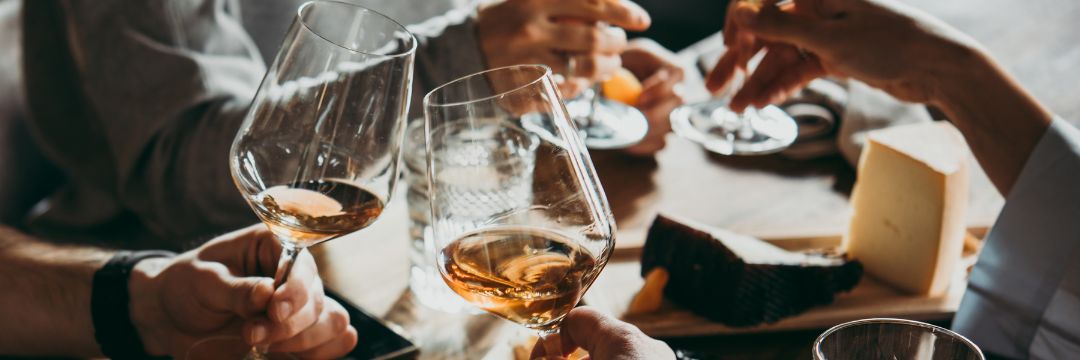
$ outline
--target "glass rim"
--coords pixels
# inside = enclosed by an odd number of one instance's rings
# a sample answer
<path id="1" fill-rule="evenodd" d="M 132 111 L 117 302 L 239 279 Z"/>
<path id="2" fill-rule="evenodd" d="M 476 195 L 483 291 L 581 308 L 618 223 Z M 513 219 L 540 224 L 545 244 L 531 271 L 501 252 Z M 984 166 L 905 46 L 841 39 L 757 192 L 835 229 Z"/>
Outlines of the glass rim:
<path id="1" fill-rule="evenodd" d="M 970 348 L 974 350 L 981 360 L 985 358 L 980 348 L 969 339 L 962 335 L 954 331 L 936 325 L 914 320 L 895 318 L 868 318 L 842 323 L 831 327 L 816 338 L 812 348 L 814 359 L 826 359 L 820 348 L 823 341 L 831 335 L 844 329 L 860 325 L 871 324 L 891 324 L 912 326 L 930 330 L 947 334 L 959 340 Z"/>
<path id="2" fill-rule="evenodd" d="M 487 101 L 513 93 L 534 85 L 552 74 L 551 68 L 542 64 L 519 64 L 490 69 L 463 76 L 441 85 L 433 89 L 426 94 L 424 98 L 424 107 L 449 107 L 458 106 Z M 431 100 L 433 95 L 453 85 L 461 83 L 469 79 L 495 72 L 500 72 L 508 70 L 527 69 L 527 68 L 543 70 L 539 76 L 520 85 L 511 89 L 503 91 L 484 97 L 449 103 L 437 103 Z"/>
<path id="3" fill-rule="evenodd" d="M 417 40 L 414 34 L 403 25 L 392 18 L 378 11 L 356 4 L 343 1 L 329 0 L 312 0 L 304 3 L 299 6 L 296 14 L 298 23 L 307 31 L 326 42 L 348 51 L 354 53 L 384 58 L 396 58 L 406 56 L 415 52 L 417 48 Z M 392 24 L 397 26 L 400 30 L 409 35 L 409 48 L 397 53 L 389 54 L 380 54 L 365 50 L 353 48 L 339 43 L 328 38 L 308 24 L 303 17 L 304 12 L 309 8 L 319 4 L 329 4 L 342 5 L 374 14 Z"/>

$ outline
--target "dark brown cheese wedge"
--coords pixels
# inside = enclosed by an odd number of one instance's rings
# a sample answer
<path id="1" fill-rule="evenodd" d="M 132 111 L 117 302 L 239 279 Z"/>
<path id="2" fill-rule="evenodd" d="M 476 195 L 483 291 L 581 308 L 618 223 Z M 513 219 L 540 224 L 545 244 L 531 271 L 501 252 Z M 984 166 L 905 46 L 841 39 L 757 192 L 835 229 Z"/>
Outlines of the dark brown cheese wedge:
<path id="1" fill-rule="evenodd" d="M 785 317 L 801 313 L 812 307 L 831 303 L 837 293 L 850 290 L 856 285 L 863 272 L 862 264 L 837 256 L 789 252 L 755 238 L 717 229 L 701 230 L 664 216 L 658 216 L 649 230 L 642 257 L 642 277 L 655 267 L 665 267 L 671 276 L 664 290 L 665 297 L 677 304 L 709 319 L 732 327 L 742 327 L 775 322 Z"/>

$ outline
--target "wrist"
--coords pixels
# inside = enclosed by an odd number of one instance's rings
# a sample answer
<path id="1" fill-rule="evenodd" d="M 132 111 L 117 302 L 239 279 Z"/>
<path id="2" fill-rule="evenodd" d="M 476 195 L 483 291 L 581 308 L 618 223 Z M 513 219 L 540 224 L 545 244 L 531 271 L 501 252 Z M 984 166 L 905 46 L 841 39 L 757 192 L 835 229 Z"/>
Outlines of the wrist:
<path id="1" fill-rule="evenodd" d="M 169 319 L 165 315 L 159 297 L 159 281 L 161 273 L 172 260 L 168 258 L 150 258 L 138 262 L 133 269 L 129 280 L 130 302 L 130 312 L 131 320 L 142 342 L 147 355 L 162 356 L 167 354 L 166 339 L 165 333 Z"/>
<path id="2" fill-rule="evenodd" d="M 993 61 L 979 48 L 968 46 L 955 46 L 935 61 L 927 61 L 934 69 L 929 71 L 933 80 L 933 90 L 927 102 L 949 113 L 966 106 L 978 97 L 977 91 L 984 91 L 993 90 L 991 83 L 995 77 L 1000 76 Z"/>
<path id="3" fill-rule="evenodd" d="M 1000 193 L 1007 196 L 1032 151 L 1052 120 L 1053 115 L 985 52 L 975 49 L 950 65 L 950 72 L 938 74 L 937 78 L 940 83 L 937 94 L 933 99 L 933 104 L 943 110 L 948 118 L 964 136 L 970 149 Z"/>

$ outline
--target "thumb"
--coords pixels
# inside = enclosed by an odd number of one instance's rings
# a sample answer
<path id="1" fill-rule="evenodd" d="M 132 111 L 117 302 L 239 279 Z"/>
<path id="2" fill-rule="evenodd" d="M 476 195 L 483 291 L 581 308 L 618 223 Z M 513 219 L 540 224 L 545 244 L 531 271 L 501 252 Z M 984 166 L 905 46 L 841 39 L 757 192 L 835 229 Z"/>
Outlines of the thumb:
<path id="1" fill-rule="evenodd" d="M 272 279 L 263 277 L 229 277 L 224 278 L 220 285 L 224 288 L 219 291 L 206 291 L 218 295 L 210 295 L 212 306 L 220 310 L 225 310 L 245 318 L 255 316 L 265 312 L 274 291 Z"/>
<path id="2" fill-rule="evenodd" d="M 788 43 L 802 47 L 812 47 L 817 44 L 822 36 L 822 28 L 810 17 L 782 10 L 775 6 L 766 6 L 759 8 L 751 6 L 737 6 L 732 15 L 735 23 L 742 29 L 751 33 L 760 38 L 771 41 Z"/>
<path id="3" fill-rule="evenodd" d="M 635 340 L 646 337 L 636 327 L 605 315 L 589 307 L 579 307 L 572 310 L 564 320 L 561 331 L 563 331 L 564 339 L 568 339 L 571 343 L 584 349 L 596 358 L 608 358 L 612 356 L 621 354 L 634 353 L 633 349 L 624 347 L 635 345 Z"/>

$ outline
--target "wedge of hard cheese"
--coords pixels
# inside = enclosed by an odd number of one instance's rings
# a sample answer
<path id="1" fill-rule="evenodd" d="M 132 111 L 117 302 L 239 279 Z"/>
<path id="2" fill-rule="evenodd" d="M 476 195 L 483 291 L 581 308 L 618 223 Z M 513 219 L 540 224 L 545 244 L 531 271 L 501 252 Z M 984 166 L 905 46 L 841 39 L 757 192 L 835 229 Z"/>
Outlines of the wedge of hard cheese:
<path id="1" fill-rule="evenodd" d="M 655 274 L 653 269 L 664 268 L 670 275 L 663 289 L 665 297 L 677 304 L 709 319 L 726 325 L 739 327 L 770 323 L 806 311 L 812 307 L 831 303 L 837 293 L 849 291 L 858 283 L 863 271 L 860 264 L 838 255 L 799 253 L 786 251 L 756 238 L 658 215 L 650 227 L 642 255 L 642 275 Z"/>
<path id="2" fill-rule="evenodd" d="M 947 121 L 902 126 L 871 132 L 859 162 L 857 179 L 852 196 L 853 214 L 849 231 L 844 241 L 848 254 L 861 262 L 869 274 L 904 291 L 917 294 L 939 295 L 945 291 L 959 260 L 964 242 L 966 205 L 969 189 L 967 145 L 959 132 Z"/>

